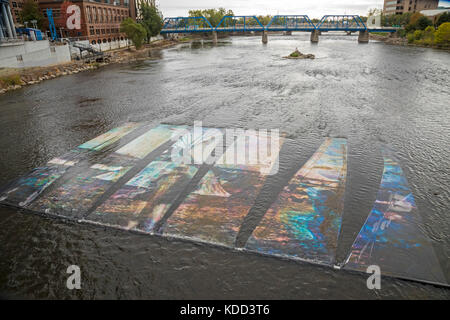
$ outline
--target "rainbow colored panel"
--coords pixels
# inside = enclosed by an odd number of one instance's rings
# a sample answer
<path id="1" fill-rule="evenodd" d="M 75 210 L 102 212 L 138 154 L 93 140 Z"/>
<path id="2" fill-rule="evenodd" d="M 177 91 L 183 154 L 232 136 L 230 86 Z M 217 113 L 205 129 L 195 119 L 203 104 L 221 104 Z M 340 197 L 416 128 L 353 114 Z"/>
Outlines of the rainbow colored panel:
<path id="1" fill-rule="evenodd" d="M 141 125 L 140 123 L 126 123 L 125 125 L 115 128 L 77 147 L 79 148 L 99 151 L 108 146 L 118 141 L 123 137 Z"/>
<path id="2" fill-rule="evenodd" d="M 423 223 L 417 209 L 413 194 L 409 188 L 407 181 L 399 164 L 392 151 L 383 148 L 384 168 L 380 186 L 374 206 L 353 244 L 344 269 L 348 269 L 366 272 L 367 267 L 371 265 L 379 266 L 382 274 L 437 283 L 447 283 L 429 239 L 423 233 L 419 227 Z"/>
<path id="3" fill-rule="evenodd" d="M 337 247 L 337 242 L 342 220 L 344 195 L 347 169 L 347 151 L 346 140 L 338 138 L 334 139 L 328 138 L 317 151 L 289 182 L 265 215 L 248 240 L 245 246 L 246 249 L 272 255 L 286 256 L 328 265 L 333 264 Z"/>
<path id="4" fill-rule="evenodd" d="M 259 192 L 263 185 L 267 175 L 272 173 L 272 168 L 277 160 L 279 151 L 284 140 L 280 139 L 272 142 L 275 148 L 263 162 L 250 159 L 238 159 L 239 155 L 238 151 L 241 145 L 245 150 L 244 154 L 251 155 L 258 151 L 257 144 L 266 145 L 259 150 L 266 152 L 269 137 L 255 132 L 246 132 L 246 137 L 240 136 L 228 147 L 226 152 L 218 159 L 218 163 L 210 169 L 202 179 L 197 187 L 186 199 L 169 218 L 164 225 L 163 234 L 169 236 L 185 238 L 233 247 L 242 222 L 254 203 Z"/>
<path id="5" fill-rule="evenodd" d="M 66 172 L 68 168 L 75 166 L 78 163 L 80 155 L 76 150 L 74 150 L 61 157 L 55 158 L 49 161 L 45 166 L 34 169 L 27 175 L 16 180 L 3 191 L 0 195 L 0 201 L 9 204 L 21 207 L 26 207 L 44 191 L 48 187 L 55 181 L 61 177 Z"/>
<path id="6" fill-rule="evenodd" d="M 85 219 L 125 229 L 130 229 L 151 232 L 158 221 L 162 218 L 178 195 L 187 185 L 197 171 L 195 166 L 178 165 L 172 162 L 162 161 L 153 161 L 133 178 L 124 185 L 98 208 Z"/>

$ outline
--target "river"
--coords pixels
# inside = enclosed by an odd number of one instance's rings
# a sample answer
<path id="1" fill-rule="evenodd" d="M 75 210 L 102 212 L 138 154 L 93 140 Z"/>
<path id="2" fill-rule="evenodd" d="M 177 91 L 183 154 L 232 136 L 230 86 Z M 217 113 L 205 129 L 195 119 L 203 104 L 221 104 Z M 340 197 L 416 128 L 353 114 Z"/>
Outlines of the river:
<path id="1" fill-rule="evenodd" d="M 115 65 L 47 81 L 4 94 L 0 98 L 0 128 L 1 134 L 0 185 L 20 176 L 84 142 L 128 121 L 145 121 L 192 125 L 196 120 L 209 127 L 280 129 L 286 136 L 297 141 L 299 146 L 286 162 L 305 162 L 326 137 L 343 137 L 348 139 L 348 173 L 342 230 L 337 255 L 337 261 L 343 261 L 374 203 L 383 166 L 379 145 L 387 144 L 396 151 L 423 219 L 421 230 L 430 238 L 448 281 L 450 270 L 450 219 L 448 215 L 450 199 L 450 156 L 449 151 L 450 123 L 450 56 L 448 52 L 423 48 L 391 46 L 376 42 L 359 45 L 355 36 L 323 35 L 317 45 L 309 43 L 309 34 L 299 33 L 292 36 L 269 35 L 269 45 L 262 45 L 260 37 L 237 37 L 222 39 L 216 47 L 207 42 L 186 43 L 160 52 L 151 59 L 133 64 Z M 45 218 L 0 206 L 0 295 L 6 297 L 33 298 L 142 298 L 159 299 L 188 298 L 327 299 L 344 298 L 385 299 L 450 298 L 450 290 L 420 283 L 383 277 L 381 290 L 367 290 L 365 275 L 184 241 L 139 235 L 117 230 Z M 70 291 L 66 287 L 66 268 L 72 264 L 81 265 L 83 289 Z M 295 60 L 281 59 L 297 47 L 301 52 L 315 54 L 316 60 Z"/>

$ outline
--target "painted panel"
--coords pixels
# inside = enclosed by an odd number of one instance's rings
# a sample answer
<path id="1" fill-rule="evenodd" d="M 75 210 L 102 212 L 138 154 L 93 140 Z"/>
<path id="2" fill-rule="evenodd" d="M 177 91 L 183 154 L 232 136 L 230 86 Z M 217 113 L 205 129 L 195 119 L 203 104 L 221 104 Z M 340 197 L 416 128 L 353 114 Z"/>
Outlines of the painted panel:
<path id="1" fill-rule="evenodd" d="M 160 125 L 150 130 L 132 141 L 115 152 L 118 154 L 141 159 L 168 141 L 173 137 L 178 135 L 178 131 L 186 127 L 180 127 L 168 125 Z"/>
<path id="2" fill-rule="evenodd" d="M 11 204 L 15 206 L 26 207 L 48 187 L 65 173 L 68 168 L 76 165 L 80 154 L 76 151 L 72 151 L 61 157 L 52 159 L 43 167 L 36 168 L 27 175 L 18 179 L 9 186 L 5 191 L 0 194 L 0 201 Z"/>
<path id="3" fill-rule="evenodd" d="M 333 265 L 342 218 L 347 166 L 346 140 L 328 138 L 306 164 L 299 170 L 282 191 L 256 228 L 247 242 L 245 248 L 249 250 L 261 252 L 265 254 L 287 256 L 322 264 Z"/>
<path id="4" fill-rule="evenodd" d="M 153 161 L 145 168 L 117 191 L 93 213 L 89 215 L 86 219 L 108 225 L 115 226 L 126 229 L 133 229 L 151 233 L 155 224 L 163 217 L 167 210 L 180 193 L 187 185 L 197 171 L 197 167 L 183 165 L 179 166 L 172 162 L 160 161 Z"/>
<path id="5" fill-rule="evenodd" d="M 259 167 L 257 163 L 245 163 L 234 157 L 229 157 L 226 161 L 218 160 L 222 163 L 211 168 L 202 179 L 197 187 L 167 220 L 163 229 L 163 235 L 186 238 L 233 247 L 237 235 L 244 219 L 253 205 L 259 192 L 263 185 L 266 178 L 265 173 L 271 172 L 271 168 L 266 169 L 268 163 L 262 162 Z M 244 154 L 252 154 L 259 149 L 253 149 L 254 143 L 248 141 L 256 141 L 253 136 L 244 143 L 245 149 Z M 278 158 L 278 153 L 283 142 L 281 138 L 277 143 L 277 152 L 273 152 L 272 158 Z M 240 142 L 245 142 L 240 137 L 228 148 L 232 148 Z"/>
<path id="6" fill-rule="evenodd" d="M 447 283 L 433 248 L 429 239 L 419 228 L 422 223 L 413 195 L 401 168 L 393 152 L 383 148 L 384 168 L 381 183 L 374 206 L 353 245 L 344 268 L 365 272 L 368 266 L 373 265 L 379 266 L 382 274 L 439 283 Z"/>
<path id="7" fill-rule="evenodd" d="M 86 156 L 83 162 L 71 176 L 59 186 L 38 199 L 28 207 L 31 209 L 38 211 L 79 218 L 95 203 L 97 199 L 142 158 L 170 139 L 172 135 L 176 135 L 178 128 L 173 126 L 165 125 L 161 125 L 148 131 L 132 141 L 114 153 Z M 96 141 L 102 141 L 101 138 Z"/>
<path id="8" fill-rule="evenodd" d="M 172 146 L 123 186 L 93 213 L 85 219 L 126 229 L 131 229 L 151 233 L 156 223 L 160 221 L 177 197 L 188 185 L 198 169 L 194 164 L 201 164 L 209 157 L 215 146 L 222 142 L 222 130 L 207 128 L 188 128 L 180 126 L 177 131 L 178 139 Z"/>
<path id="9" fill-rule="evenodd" d="M 125 125 L 115 128 L 77 147 L 79 148 L 99 151 L 108 146 L 118 141 L 123 137 L 141 125 L 140 123 L 126 123 Z"/>
<path id="10" fill-rule="evenodd" d="M 122 176 L 133 166 L 133 158 L 129 158 L 114 154 L 110 154 L 99 162 L 91 165 L 87 163 L 80 167 L 63 183 L 44 195 L 38 198 L 28 206 L 29 209 L 41 212 L 51 213 L 57 215 L 79 218 L 91 207 L 98 198 Z"/>

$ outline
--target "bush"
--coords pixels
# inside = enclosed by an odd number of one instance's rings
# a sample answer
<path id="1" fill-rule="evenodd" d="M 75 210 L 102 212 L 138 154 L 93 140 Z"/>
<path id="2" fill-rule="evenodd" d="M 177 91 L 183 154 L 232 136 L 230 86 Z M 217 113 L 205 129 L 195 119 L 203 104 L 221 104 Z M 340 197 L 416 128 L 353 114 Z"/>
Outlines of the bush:
<path id="1" fill-rule="evenodd" d="M 408 33 L 407 36 L 408 43 L 413 43 L 414 41 L 414 34 L 412 33 Z"/>
<path id="2" fill-rule="evenodd" d="M 450 45 L 450 22 L 447 22 L 440 25 L 435 34 L 435 42 L 438 44 L 448 46 L 446 45 Z"/>
<path id="3" fill-rule="evenodd" d="M 406 35 L 406 30 L 402 29 L 398 30 L 397 33 L 398 37 L 404 38 Z"/>
<path id="4" fill-rule="evenodd" d="M 422 38 L 423 32 L 420 30 L 416 30 L 414 33 L 414 40 L 421 40 Z"/>
<path id="5" fill-rule="evenodd" d="M 8 86 L 21 85 L 22 82 L 21 81 L 20 75 L 16 74 L 16 75 L 7 76 L 0 78 L 0 82 Z"/>

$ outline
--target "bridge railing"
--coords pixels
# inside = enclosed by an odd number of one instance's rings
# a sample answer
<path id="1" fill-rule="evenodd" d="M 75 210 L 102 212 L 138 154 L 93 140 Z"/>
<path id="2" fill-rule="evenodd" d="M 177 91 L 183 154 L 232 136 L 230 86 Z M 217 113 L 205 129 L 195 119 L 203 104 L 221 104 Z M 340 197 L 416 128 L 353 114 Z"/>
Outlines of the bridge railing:
<path id="1" fill-rule="evenodd" d="M 227 31 L 231 32 L 236 31 L 263 31 L 265 28 L 256 16 L 224 16 L 220 21 L 214 31 Z"/>
<path id="2" fill-rule="evenodd" d="M 264 26 L 256 16 L 224 16 L 220 21 L 217 27 L 213 27 L 209 21 L 204 16 L 194 17 L 186 17 L 166 18 L 161 33 L 183 33 L 206 32 L 221 32 L 264 31 L 310 31 L 314 30 L 327 31 L 358 31 L 369 30 L 359 15 L 326 15 L 315 25 L 307 15 L 276 15 L 271 20 L 267 26 Z M 397 31 L 393 28 L 382 31 L 389 32 Z"/>
<path id="3" fill-rule="evenodd" d="M 288 31 L 308 31 L 313 30 L 316 28 L 307 15 L 275 15 L 266 27 L 266 30 L 271 31 L 283 30 Z"/>
<path id="4" fill-rule="evenodd" d="M 338 31 L 340 30 L 349 31 L 366 30 L 367 28 L 360 16 L 356 15 L 325 15 L 316 26 L 316 29 L 323 31 Z"/>
<path id="5" fill-rule="evenodd" d="M 163 33 L 179 33 L 202 32 L 209 32 L 214 31 L 214 28 L 208 20 L 205 17 L 202 16 L 198 17 L 187 17 L 165 18 L 164 21 L 164 25 L 162 29 Z"/>

